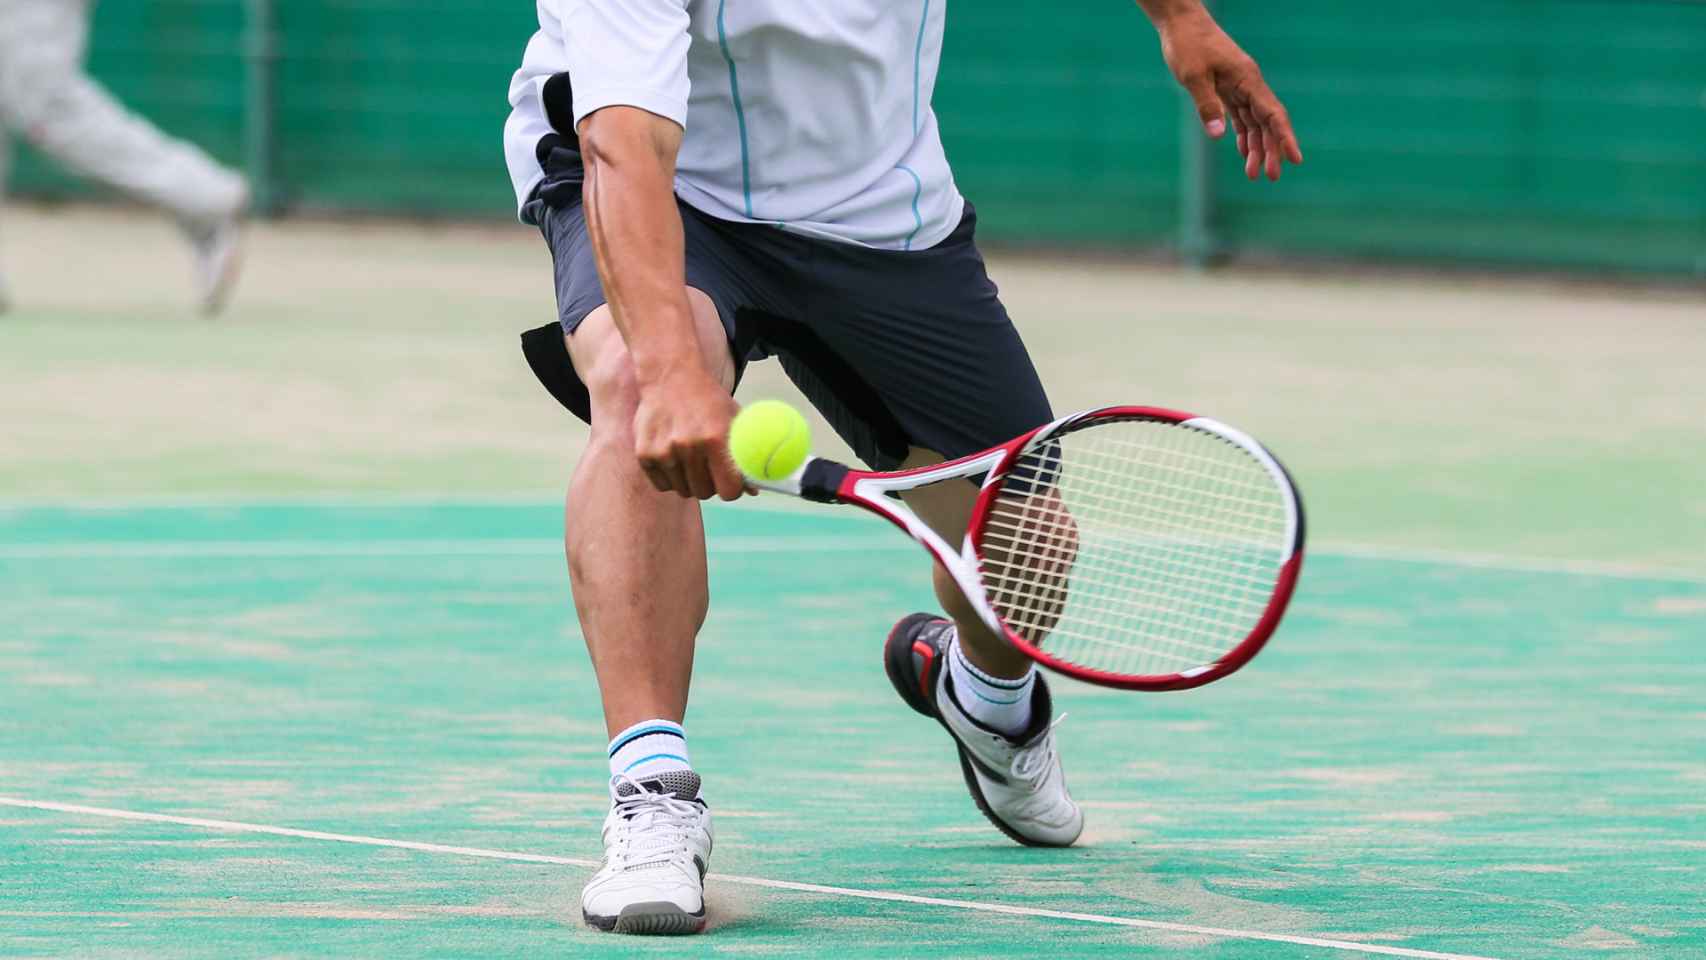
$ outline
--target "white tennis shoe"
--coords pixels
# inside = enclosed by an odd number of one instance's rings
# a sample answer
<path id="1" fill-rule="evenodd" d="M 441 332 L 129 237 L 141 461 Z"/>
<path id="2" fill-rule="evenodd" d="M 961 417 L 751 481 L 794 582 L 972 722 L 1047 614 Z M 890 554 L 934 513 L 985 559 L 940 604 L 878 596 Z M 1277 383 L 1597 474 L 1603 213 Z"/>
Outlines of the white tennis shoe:
<path id="1" fill-rule="evenodd" d="M 979 724 L 960 707 L 953 694 L 947 656 L 956 629 L 951 622 L 935 615 L 915 614 L 903 619 L 889 635 L 884 659 L 889 678 L 902 698 L 919 713 L 937 719 L 956 741 L 965 782 L 977 806 L 996 827 L 1014 841 L 1031 846 L 1069 846 L 1079 838 L 1083 828 L 1083 813 L 1068 791 L 1055 742 L 1051 699 L 1045 678 L 1038 675 L 1034 688 L 1032 722 L 1028 729 L 1012 739 Z"/>
<path id="2" fill-rule="evenodd" d="M 245 225 L 240 214 L 203 224 L 186 225 L 185 232 L 191 247 L 198 305 L 204 314 L 211 316 L 220 313 L 228 303 L 243 265 Z"/>
<path id="3" fill-rule="evenodd" d="M 583 917 L 588 924 L 601 930 L 633 934 L 683 934 L 700 932 L 705 924 L 703 881 L 713 844 L 710 813 L 698 795 L 701 783 L 698 774 L 680 770 L 639 781 L 620 774 L 611 781 L 612 808 L 603 825 L 604 861 L 582 891 Z"/>

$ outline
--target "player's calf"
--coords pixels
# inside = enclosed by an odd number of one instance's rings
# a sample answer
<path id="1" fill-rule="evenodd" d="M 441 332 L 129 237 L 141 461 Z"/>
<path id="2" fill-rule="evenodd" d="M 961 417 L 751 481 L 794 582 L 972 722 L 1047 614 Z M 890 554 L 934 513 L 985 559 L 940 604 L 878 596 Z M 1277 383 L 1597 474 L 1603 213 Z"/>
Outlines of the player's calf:
<path id="1" fill-rule="evenodd" d="M 576 370 L 587 387 L 591 403 L 591 436 L 574 473 L 568 493 L 565 526 L 573 598 L 600 687 L 608 727 L 613 732 L 652 717 L 682 718 L 685 710 L 696 635 L 706 615 L 708 595 L 703 528 L 698 504 L 656 491 L 634 458 L 633 414 L 639 400 L 629 356 L 607 308 L 590 315 L 568 342 Z"/>
<path id="2" fill-rule="evenodd" d="M 1057 490 L 1050 488 L 996 501 L 995 512 L 1023 516 L 1031 531 L 1032 548 L 1017 556 L 1007 545 L 1009 523 L 996 524 L 985 531 L 983 580 L 991 600 L 1005 608 L 1026 610 L 1024 639 L 1040 648 L 1065 606 L 1068 583 L 1079 551 L 1078 529 Z M 1003 735 L 1016 736 L 1029 727 L 1033 716 L 1032 703 L 1038 672 L 1034 662 L 986 624 L 951 575 L 940 565 L 933 567 L 937 597 L 957 628 L 946 662 L 965 713 L 978 723 Z"/>

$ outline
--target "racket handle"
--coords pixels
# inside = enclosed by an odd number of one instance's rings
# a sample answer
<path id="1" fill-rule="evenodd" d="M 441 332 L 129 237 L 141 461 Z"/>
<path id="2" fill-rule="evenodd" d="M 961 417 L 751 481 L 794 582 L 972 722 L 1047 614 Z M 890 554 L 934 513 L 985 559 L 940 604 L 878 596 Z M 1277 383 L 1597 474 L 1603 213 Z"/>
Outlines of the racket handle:
<path id="1" fill-rule="evenodd" d="M 839 500 L 838 493 L 847 475 L 851 472 L 849 468 L 833 461 L 812 457 L 788 477 L 774 481 L 759 481 L 749 477 L 748 481 L 759 489 L 791 495 L 822 503 L 833 503 Z"/>
<path id="2" fill-rule="evenodd" d="M 838 501 L 841 487 L 850 471 L 848 467 L 827 459 L 813 458 L 802 469 L 799 480 L 800 496 L 811 501 L 823 503 L 833 503 Z"/>

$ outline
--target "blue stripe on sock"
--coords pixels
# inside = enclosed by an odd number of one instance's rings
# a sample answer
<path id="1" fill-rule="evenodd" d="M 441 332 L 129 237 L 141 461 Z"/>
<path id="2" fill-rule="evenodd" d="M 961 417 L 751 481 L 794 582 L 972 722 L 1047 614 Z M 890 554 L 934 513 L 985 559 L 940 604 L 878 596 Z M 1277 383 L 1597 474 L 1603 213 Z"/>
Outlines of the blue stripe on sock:
<path id="1" fill-rule="evenodd" d="M 633 732 L 622 737 L 610 747 L 609 754 L 612 758 L 621 749 L 633 741 L 645 736 L 654 735 L 660 735 L 673 736 L 685 740 L 684 731 L 678 727 L 668 726 L 651 726 Z"/>
<path id="2" fill-rule="evenodd" d="M 670 759 L 678 761 L 684 764 L 689 763 L 685 757 L 673 754 L 663 753 L 658 753 L 641 758 L 628 765 L 622 772 L 626 773 L 638 766 L 653 760 Z"/>
<path id="3" fill-rule="evenodd" d="M 975 689 L 969 690 L 979 699 L 991 704 L 998 705 L 1010 705 L 1017 704 L 1026 698 L 1023 697 L 1017 697 L 1011 700 L 1001 700 L 993 699 L 984 695 Z"/>

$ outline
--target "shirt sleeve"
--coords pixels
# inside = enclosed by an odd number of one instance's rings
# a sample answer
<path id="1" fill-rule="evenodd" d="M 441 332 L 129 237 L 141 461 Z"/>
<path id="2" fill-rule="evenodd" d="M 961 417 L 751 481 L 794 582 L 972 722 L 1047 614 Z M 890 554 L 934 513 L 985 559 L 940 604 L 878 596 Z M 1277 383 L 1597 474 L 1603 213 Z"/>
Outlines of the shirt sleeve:
<path id="1" fill-rule="evenodd" d="M 574 96 L 574 121 L 577 126 L 585 116 L 604 107 L 622 105 L 644 109 L 685 127 L 690 86 L 688 70 L 691 20 L 686 0 L 556 0 L 560 5 L 560 18 Z"/>

